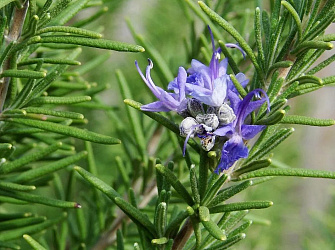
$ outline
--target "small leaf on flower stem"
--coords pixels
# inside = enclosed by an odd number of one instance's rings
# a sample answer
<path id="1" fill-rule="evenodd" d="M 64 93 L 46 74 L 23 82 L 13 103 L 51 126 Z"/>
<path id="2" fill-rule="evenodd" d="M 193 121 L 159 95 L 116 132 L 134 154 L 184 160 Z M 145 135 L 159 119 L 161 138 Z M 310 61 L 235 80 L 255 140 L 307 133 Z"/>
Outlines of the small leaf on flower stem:
<path id="1" fill-rule="evenodd" d="M 335 172 L 329 171 L 317 170 L 307 169 L 295 168 L 283 169 L 279 169 L 275 168 L 277 169 L 269 169 L 259 170 L 241 175 L 238 179 L 241 180 L 253 178 L 257 177 L 272 176 L 290 176 L 301 177 L 322 178 L 335 179 Z"/>
<path id="2" fill-rule="evenodd" d="M 5 121 L 12 122 L 22 124 L 28 126 L 37 128 L 56 133 L 74 137 L 77 138 L 103 144 L 118 144 L 122 142 L 118 139 L 88 131 L 74 127 L 67 126 L 59 124 L 46 121 L 42 121 L 29 119 L 15 118 L 11 118 Z"/>
<path id="3" fill-rule="evenodd" d="M 281 5 L 282 5 L 289 11 L 293 18 L 293 19 L 295 22 L 298 32 L 298 43 L 301 40 L 302 36 L 302 26 L 301 21 L 299 15 L 294 8 L 289 2 L 285 1 L 281 1 Z"/>
<path id="4" fill-rule="evenodd" d="M 195 165 L 193 163 L 190 168 L 190 181 L 192 193 L 193 194 L 193 198 L 196 204 L 200 204 L 200 197 L 198 187 L 198 181 L 196 175 L 195 169 Z"/>
<path id="5" fill-rule="evenodd" d="M 45 248 L 38 242 L 33 238 L 27 234 L 24 234 L 23 237 L 32 248 L 36 250 L 46 250 L 46 248 Z"/>
<path id="6" fill-rule="evenodd" d="M 285 124 L 296 124 L 314 126 L 330 126 L 335 125 L 335 120 L 331 119 L 321 119 L 310 117 L 301 116 L 295 115 L 286 115 L 280 122 L 280 123 Z"/>
<path id="7" fill-rule="evenodd" d="M 234 171 L 232 175 L 235 177 L 236 175 L 236 177 L 244 173 L 254 171 L 259 169 L 268 167 L 271 163 L 272 162 L 271 159 L 266 159 L 262 160 L 259 160 L 253 161 L 248 164 L 240 166 L 242 167 L 240 168 L 235 171 Z"/>
<path id="8" fill-rule="evenodd" d="M 184 200 L 187 204 L 191 206 L 194 205 L 194 202 L 192 198 L 186 189 L 181 183 L 178 179 L 173 173 L 172 171 L 160 164 L 159 163 L 156 167 L 157 171 L 161 173 L 166 179 L 174 188 L 178 193 Z"/>
<path id="9" fill-rule="evenodd" d="M 162 202 L 158 204 L 155 215 L 155 223 L 156 229 L 158 236 L 159 237 L 163 237 L 165 232 L 166 221 L 167 211 L 167 206 L 165 202 Z"/>
<path id="10" fill-rule="evenodd" d="M 201 204 L 205 206 L 209 204 L 215 196 L 225 182 L 228 178 L 228 175 L 224 174 L 222 175 L 221 175 L 219 179 L 214 183 L 214 185 L 209 188 L 205 194 L 205 195 L 202 201 L 201 200 Z"/>
<path id="11" fill-rule="evenodd" d="M 317 49 L 326 50 L 330 50 L 333 48 L 333 44 L 331 42 L 315 41 L 305 41 L 298 45 L 295 49 L 290 52 L 293 54 L 297 54 L 302 52 L 306 50 Z"/>
<path id="12" fill-rule="evenodd" d="M 211 250 L 226 249 L 233 245 L 242 240 L 246 237 L 246 234 L 242 233 L 239 234 L 228 239 L 221 243 L 215 244 L 210 247 L 205 249 L 206 250 Z"/>
<path id="13" fill-rule="evenodd" d="M 223 230 L 220 229 L 217 224 L 213 222 L 210 218 L 210 216 L 208 208 L 203 206 L 200 206 L 199 209 L 199 214 L 200 220 L 203 225 L 212 236 L 217 239 L 222 241 L 226 239 L 226 236 Z"/>
<path id="14" fill-rule="evenodd" d="M 259 146 L 258 150 L 251 155 L 250 154 L 246 162 L 249 162 L 254 159 L 259 159 L 263 157 L 271 151 L 283 141 L 291 135 L 294 131 L 294 129 L 292 128 L 284 128 L 277 131 L 269 138 Z"/>
<path id="15" fill-rule="evenodd" d="M 174 232 L 175 230 L 179 228 L 181 224 L 189 215 L 188 211 L 184 210 L 180 212 L 179 213 L 168 225 L 167 225 L 165 234 L 166 236 L 170 236 L 170 233 Z"/>
<path id="16" fill-rule="evenodd" d="M 252 222 L 252 220 L 248 220 L 240 226 L 235 229 L 229 233 L 227 237 L 228 239 L 231 238 L 236 235 L 243 232 L 244 231 L 251 225 L 252 225 L 253 220 Z"/>
<path id="17" fill-rule="evenodd" d="M 3 231 L 0 235 L 0 241 L 6 241 L 21 238 L 23 234 L 32 234 L 40 232 L 59 223 L 59 222 L 63 220 L 67 217 L 67 213 L 63 213 L 63 215 L 55 219 L 48 220 L 42 223 L 25 227 L 19 228 L 13 230 Z"/>
<path id="18" fill-rule="evenodd" d="M 286 114 L 285 110 L 280 110 L 273 112 L 268 116 L 265 117 L 261 119 L 256 121 L 255 124 L 258 125 L 272 125 L 276 124 L 282 120 L 285 116 Z"/>
<path id="19" fill-rule="evenodd" d="M 211 214 L 214 213 L 218 213 L 236 211 L 242 210 L 257 209 L 262 209 L 267 208 L 273 205 L 273 202 L 271 201 L 249 201 L 247 202 L 242 202 L 226 204 L 213 207 L 212 206 L 209 210 Z"/>
<path id="20" fill-rule="evenodd" d="M 245 181 L 245 182 L 229 187 L 228 188 L 221 191 L 219 193 L 209 204 L 208 207 L 212 207 L 219 204 L 240 192 L 251 186 L 254 183 L 251 181 Z"/>
<path id="21" fill-rule="evenodd" d="M 153 239 L 152 239 L 151 243 L 155 245 L 162 245 L 166 244 L 169 240 L 165 237 L 161 237 L 163 238 Z"/>

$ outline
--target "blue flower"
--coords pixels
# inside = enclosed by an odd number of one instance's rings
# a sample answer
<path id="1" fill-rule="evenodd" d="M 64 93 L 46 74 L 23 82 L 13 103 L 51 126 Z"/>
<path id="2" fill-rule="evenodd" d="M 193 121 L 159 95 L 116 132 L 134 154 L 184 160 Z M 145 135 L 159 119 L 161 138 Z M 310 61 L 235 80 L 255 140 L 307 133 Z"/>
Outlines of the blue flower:
<path id="1" fill-rule="evenodd" d="M 217 173 L 228 169 L 239 159 L 248 157 L 248 149 L 244 143 L 244 140 L 248 140 L 252 138 L 266 127 L 263 125 L 250 125 L 244 124 L 245 120 L 249 114 L 253 111 L 257 109 L 266 101 L 270 107 L 269 100 L 265 92 L 261 89 L 255 89 L 247 94 L 243 100 L 240 99 L 237 94 L 233 91 L 229 91 L 228 96 L 232 108 L 237 118 L 231 123 L 217 129 L 212 133 L 217 136 L 225 136 L 229 138 L 223 145 L 221 159 L 217 168 L 215 171 Z M 260 91 L 265 96 L 259 100 L 255 101 L 251 101 L 254 96 L 259 96 Z"/>
<path id="2" fill-rule="evenodd" d="M 190 74 L 187 78 L 185 86 L 186 95 L 187 94 L 209 106 L 220 107 L 224 102 L 227 96 L 227 88 L 232 88 L 233 85 L 230 78 L 227 74 L 228 59 L 226 58 L 219 62 L 220 58 L 221 48 L 216 49 L 214 43 L 214 38 L 210 28 L 208 27 L 211 36 L 213 52 L 209 67 L 200 62 L 194 59 L 191 62 L 191 67 L 186 71 Z M 169 83 L 168 89 L 173 90 L 178 94 L 178 85 L 176 79 Z M 248 82 L 242 73 L 237 74 L 237 78 L 241 83 L 244 87 Z M 229 43 L 225 46 L 227 47 L 240 49 L 244 57 L 244 52 L 238 45 Z"/>
<path id="3" fill-rule="evenodd" d="M 176 85 L 178 89 L 177 93 L 170 93 L 155 85 L 150 76 L 150 71 L 153 67 L 153 63 L 149 58 L 148 60 L 149 64 L 146 68 L 146 75 L 144 76 L 139 67 L 136 60 L 135 63 L 137 69 L 141 77 L 146 84 L 159 101 L 148 104 L 141 106 L 141 110 L 145 111 L 160 112 L 175 111 L 181 114 L 187 107 L 187 100 L 185 90 L 185 85 L 187 77 L 187 73 L 185 69 L 181 66 L 179 69 L 178 75 L 176 79 Z"/>

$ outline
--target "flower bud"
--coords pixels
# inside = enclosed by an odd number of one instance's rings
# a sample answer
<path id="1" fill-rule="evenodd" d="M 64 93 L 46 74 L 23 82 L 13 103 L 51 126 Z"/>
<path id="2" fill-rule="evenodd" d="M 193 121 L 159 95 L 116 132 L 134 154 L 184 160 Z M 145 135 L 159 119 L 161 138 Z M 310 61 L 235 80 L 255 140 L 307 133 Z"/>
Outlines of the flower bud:
<path id="1" fill-rule="evenodd" d="M 208 114 L 202 115 L 204 114 L 199 114 L 198 116 L 197 114 L 196 120 L 200 123 L 205 125 L 213 129 L 212 130 L 212 131 L 216 129 L 218 127 L 219 123 L 218 117 L 214 114 Z"/>
<path id="2" fill-rule="evenodd" d="M 199 114 L 203 114 L 204 113 L 204 109 L 202 103 L 198 100 L 194 98 L 189 98 L 187 104 L 187 109 L 190 114 L 194 117 L 195 117 Z"/>
<path id="3" fill-rule="evenodd" d="M 195 128 L 196 128 L 199 124 L 195 119 L 191 117 L 186 117 L 181 123 L 179 127 L 180 131 L 180 135 L 184 137 L 188 137 L 187 136 L 192 130 L 194 133 L 189 137 L 193 138 L 195 133 Z"/>
<path id="4" fill-rule="evenodd" d="M 225 103 L 220 106 L 220 107 L 217 114 L 220 124 L 220 125 L 224 125 L 228 124 L 232 122 L 236 119 L 236 116 L 234 112 L 230 106 Z"/>

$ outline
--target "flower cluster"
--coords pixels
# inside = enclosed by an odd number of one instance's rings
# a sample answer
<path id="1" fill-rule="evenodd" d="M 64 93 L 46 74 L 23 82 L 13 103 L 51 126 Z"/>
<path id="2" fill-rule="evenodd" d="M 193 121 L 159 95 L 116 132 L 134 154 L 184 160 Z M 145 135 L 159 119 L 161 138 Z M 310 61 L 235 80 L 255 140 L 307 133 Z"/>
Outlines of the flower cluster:
<path id="1" fill-rule="evenodd" d="M 144 76 L 136 61 L 135 64 L 139 73 L 143 80 L 159 101 L 148 104 L 141 107 L 142 110 L 155 112 L 168 111 L 175 111 L 184 118 L 180 125 L 180 135 L 186 137 L 184 145 L 183 153 L 185 153 L 187 142 L 190 138 L 199 137 L 203 150 L 210 151 L 215 145 L 222 146 L 221 155 L 221 159 L 217 168 L 216 173 L 229 169 L 237 160 L 248 156 L 248 149 L 245 145 L 244 141 L 252 138 L 266 127 L 259 125 L 248 125 L 246 119 L 251 112 L 259 108 L 263 103 L 267 101 L 269 107 L 269 102 L 265 92 L 261 89 L 256 89 L 250 92 L 242 99 L 236 89 L 232 81 L 227 73 L 228 59 L 226 58 L 220 61 L 221 48 L 216 50 L 212 33 L 210 31 L 212 40 L 213 54 L 209 66 L 207 66 L 193 58 L 191 66 L 187 71 L 180 66 L 177 77 L 168 85 L 168 92 L 155 85 L 150 76 L 150 71 L 153 67 L 153 63 L 150 59 Z M 243 87 L 247 86 L 248 80 L 243 73 L 237 73 L 236 78 Z M 226 46 L 240 49 L 243 54 L 243 51 L 236 44 L 226 44 Z M 258 100 L 252 101 L 255 96 Z"/>

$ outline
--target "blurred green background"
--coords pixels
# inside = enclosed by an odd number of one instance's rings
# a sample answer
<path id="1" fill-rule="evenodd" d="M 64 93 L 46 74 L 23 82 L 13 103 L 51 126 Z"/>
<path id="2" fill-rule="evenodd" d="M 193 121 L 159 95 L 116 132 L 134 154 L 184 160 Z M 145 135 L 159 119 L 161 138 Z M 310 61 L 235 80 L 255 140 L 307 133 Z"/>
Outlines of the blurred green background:
<path id="1" fill-rule="evenodd" d="M 278 178 L 253 188 L 247 192 L 242 193 L 239 199 L 253 200 L 262 199 L 274 201 L 274 206 L 268 209 L 260 211 L 252 211 L 250 216 L 256 216 L 254 225 L 247 231 L 247 239 L 238 244 L 234 249 L 335 249 L 335 185 L 334 181 L 322 179 L 302 179 L 289 177 Z M 146 38 L 160 53 L 168 64 L 175 76 L 179 66 L 188 67 L 190 62 L 184 46 L 184 40 L 189 41 L 191 28 L 182 9 L 180 0 L 147 0 L 143 1 L 130 0 L 106 1 L 105 5 L 109 7 L 109 12 L 86 28 L 100 31 L 104 25 L 103 33 L 106 38 L 135 44 L 125 20 L 129 19 L 136 32 Z M 275 150 L 274 160 L 279 160 L 292 167 L 334 170 L 335 154 L 334 145 L 335 137 L 334 128 L 330 127 L 325 128 L 296 126 L 296 131 L 291 137 Z M 109 84 L 110 88 L 101 95 L 103 102 L 116 108 L 116 117 L 126 124 L 125 107 L 119 91 L 115 73 L 115 69 L 121 69 L 130 84 L 134 100 L 147 104 L 155 99 L 142 81 L 135 68 L 134 61 L 138 60 L 143 72 L 147 64 L 147 53 L 132 54 L 112 52 L 109 59 L 93 71 L 86 75 L 86 79 L 97 84 Z M 335 90 L 331 88 L 324 88 L 312 93 L 290 100 L 291 109 L 290 114 L 308 115 L 319 118 L 335 118 Z M 115 165 L 115 156 L 124 154 L 123 146 L 107 146 L 94 144 L 94 148 L 100 177 L 109 183 L 118 179 L 118 172 Z M 231 15 L 234 25 L 238 29 L 242 15 L 249 15 L 250 21 L 244 25 L 244 38 L 248 40 L 253 22 L 253 13 L 256 2 L 263 4 L 264 9 L 269 7 L 268 1 L 220 1 L 224 4 L 229 4 L 233 3 Z M 90 130 L 120 138 L 117 134 L 110 117 L 104 111 L 96 111 L 85 114 L 89 121 L 88 126 Z M 85 49 L 87 53 L 83 53 L 80 60 L 83 64 L 107 52 Z M 199 34 L 205 29 L 205 24 L 195 16 L 195 26 Z M 330 65 L 317 76 L 327 76 L 333 73 L 334 65 Z M 155 83 L 160 86 L 167 86 L 154 73 L 154 67 L 152 76 Z M 88 13 L 82 12 L 76 19 L 84 18 Z M 263 217 L 267 220 L 257 222 L 258 217 Z M 335 27 L 331 26 L 329 32 L 334 32 Z M 324 58 L 328 57 L 334 52 L 330 51 Z M 132 137 L 130 129 L 127 136 Z M 193 12 L 189 10 L 189 14 L 193 16 Z"/>

